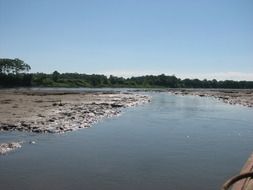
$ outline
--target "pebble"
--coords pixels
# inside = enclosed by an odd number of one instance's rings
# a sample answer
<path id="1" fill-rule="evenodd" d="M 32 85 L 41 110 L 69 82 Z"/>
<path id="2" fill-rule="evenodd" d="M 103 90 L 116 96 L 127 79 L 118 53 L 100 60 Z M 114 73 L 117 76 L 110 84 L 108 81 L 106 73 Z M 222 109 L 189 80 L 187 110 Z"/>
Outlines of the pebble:
<path id="1" fill-rule="evenodd" d="M 12 142 L 10 143 L 1 143 L 0 146 L 0 155 L 2 155 L 7 154 L 7 153 L 16 149 L 21 148 L 21 143 L 23 142 Z"/>

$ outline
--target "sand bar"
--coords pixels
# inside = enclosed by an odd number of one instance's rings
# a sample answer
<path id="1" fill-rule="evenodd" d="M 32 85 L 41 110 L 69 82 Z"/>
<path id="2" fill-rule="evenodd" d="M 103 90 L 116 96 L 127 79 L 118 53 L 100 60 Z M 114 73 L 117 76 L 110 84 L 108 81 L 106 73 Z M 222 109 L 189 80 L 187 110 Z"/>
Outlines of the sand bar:
<path id="1" fill-rule="evenodd" d="M 123 108 L 144 104 L 150 101 L 150 97 L 144 95 L 129 93 L 124 93 L 108 91 L 84 92 L 56 91 L 33 90 L 0 90 L 0 131 L 20 131 L 36 133 L 62 133 L 92 126 L 95 123 L 109 117 L 118 116 L 121 112 Z M 0 144 L 0 154 L 5 154 L 22 146 L 14 142 L 5 142 Z"/>

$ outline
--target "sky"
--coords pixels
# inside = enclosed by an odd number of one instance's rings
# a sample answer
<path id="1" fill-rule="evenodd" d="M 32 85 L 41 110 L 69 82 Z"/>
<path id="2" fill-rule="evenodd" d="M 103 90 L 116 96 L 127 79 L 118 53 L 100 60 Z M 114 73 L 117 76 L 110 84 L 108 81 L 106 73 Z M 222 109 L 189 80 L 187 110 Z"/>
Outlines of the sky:
<path id="1" fill-rule="evenodd" d="M 55 70 L 62 72 L 94 73 L 127 77 L 151 74 L 156 75 L 160 74 L 175 75 L 181 78 L 191 78 L 227 80 L 253 80 L 253 0 L 0 0 L 0 58 L 18 58 L 23 60 L 32 67 L 31 72 L 42 72 L 51 73 Z"/>

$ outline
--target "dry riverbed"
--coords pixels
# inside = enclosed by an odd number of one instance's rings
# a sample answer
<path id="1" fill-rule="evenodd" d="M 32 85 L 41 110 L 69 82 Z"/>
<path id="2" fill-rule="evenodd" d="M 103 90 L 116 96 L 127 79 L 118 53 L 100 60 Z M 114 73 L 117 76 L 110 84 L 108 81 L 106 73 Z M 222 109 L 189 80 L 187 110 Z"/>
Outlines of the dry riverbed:
<path id="1" fill-rule="evenodd" d="M 11 90 L 2 90 L 0 93 L 0 133 L 3 131 L 23 131 L 37 133 L 62 133 L 88 127 L 104 118 L 106 118 L 119 115 L 123 107 L 124 108 L 134 106 L 146 103 L 150 101 L 150 97 L 142 95 L 129 93 L 109 92 L 86 92 L 82 93 L 78 92 L 50 91 L 43 91 Z M 21 143 L 18 142 L 0 143 L 0 154 L 5 154 L 8 152 L 21 147 Z"/>

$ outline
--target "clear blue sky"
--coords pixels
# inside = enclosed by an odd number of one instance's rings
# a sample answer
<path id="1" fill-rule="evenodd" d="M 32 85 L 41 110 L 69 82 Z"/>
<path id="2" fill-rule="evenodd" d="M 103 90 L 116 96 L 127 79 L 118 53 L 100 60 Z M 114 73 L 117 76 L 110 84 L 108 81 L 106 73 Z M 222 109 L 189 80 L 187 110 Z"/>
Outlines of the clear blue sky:
<path id="1" fill-rule="evenodd" d="M 62 72 L 100 73 L 124 76 L 151 74 L 174 74 L 182 78 L 189 77 L 228 79 L 238 80 L 242 79 L 253 80 L 253 0 L 118 0 L 0 0 L 0 57 L 19 58 L 31 65 L 33 72 L 45 72 L 49 73 L 55 70 Z"/>

